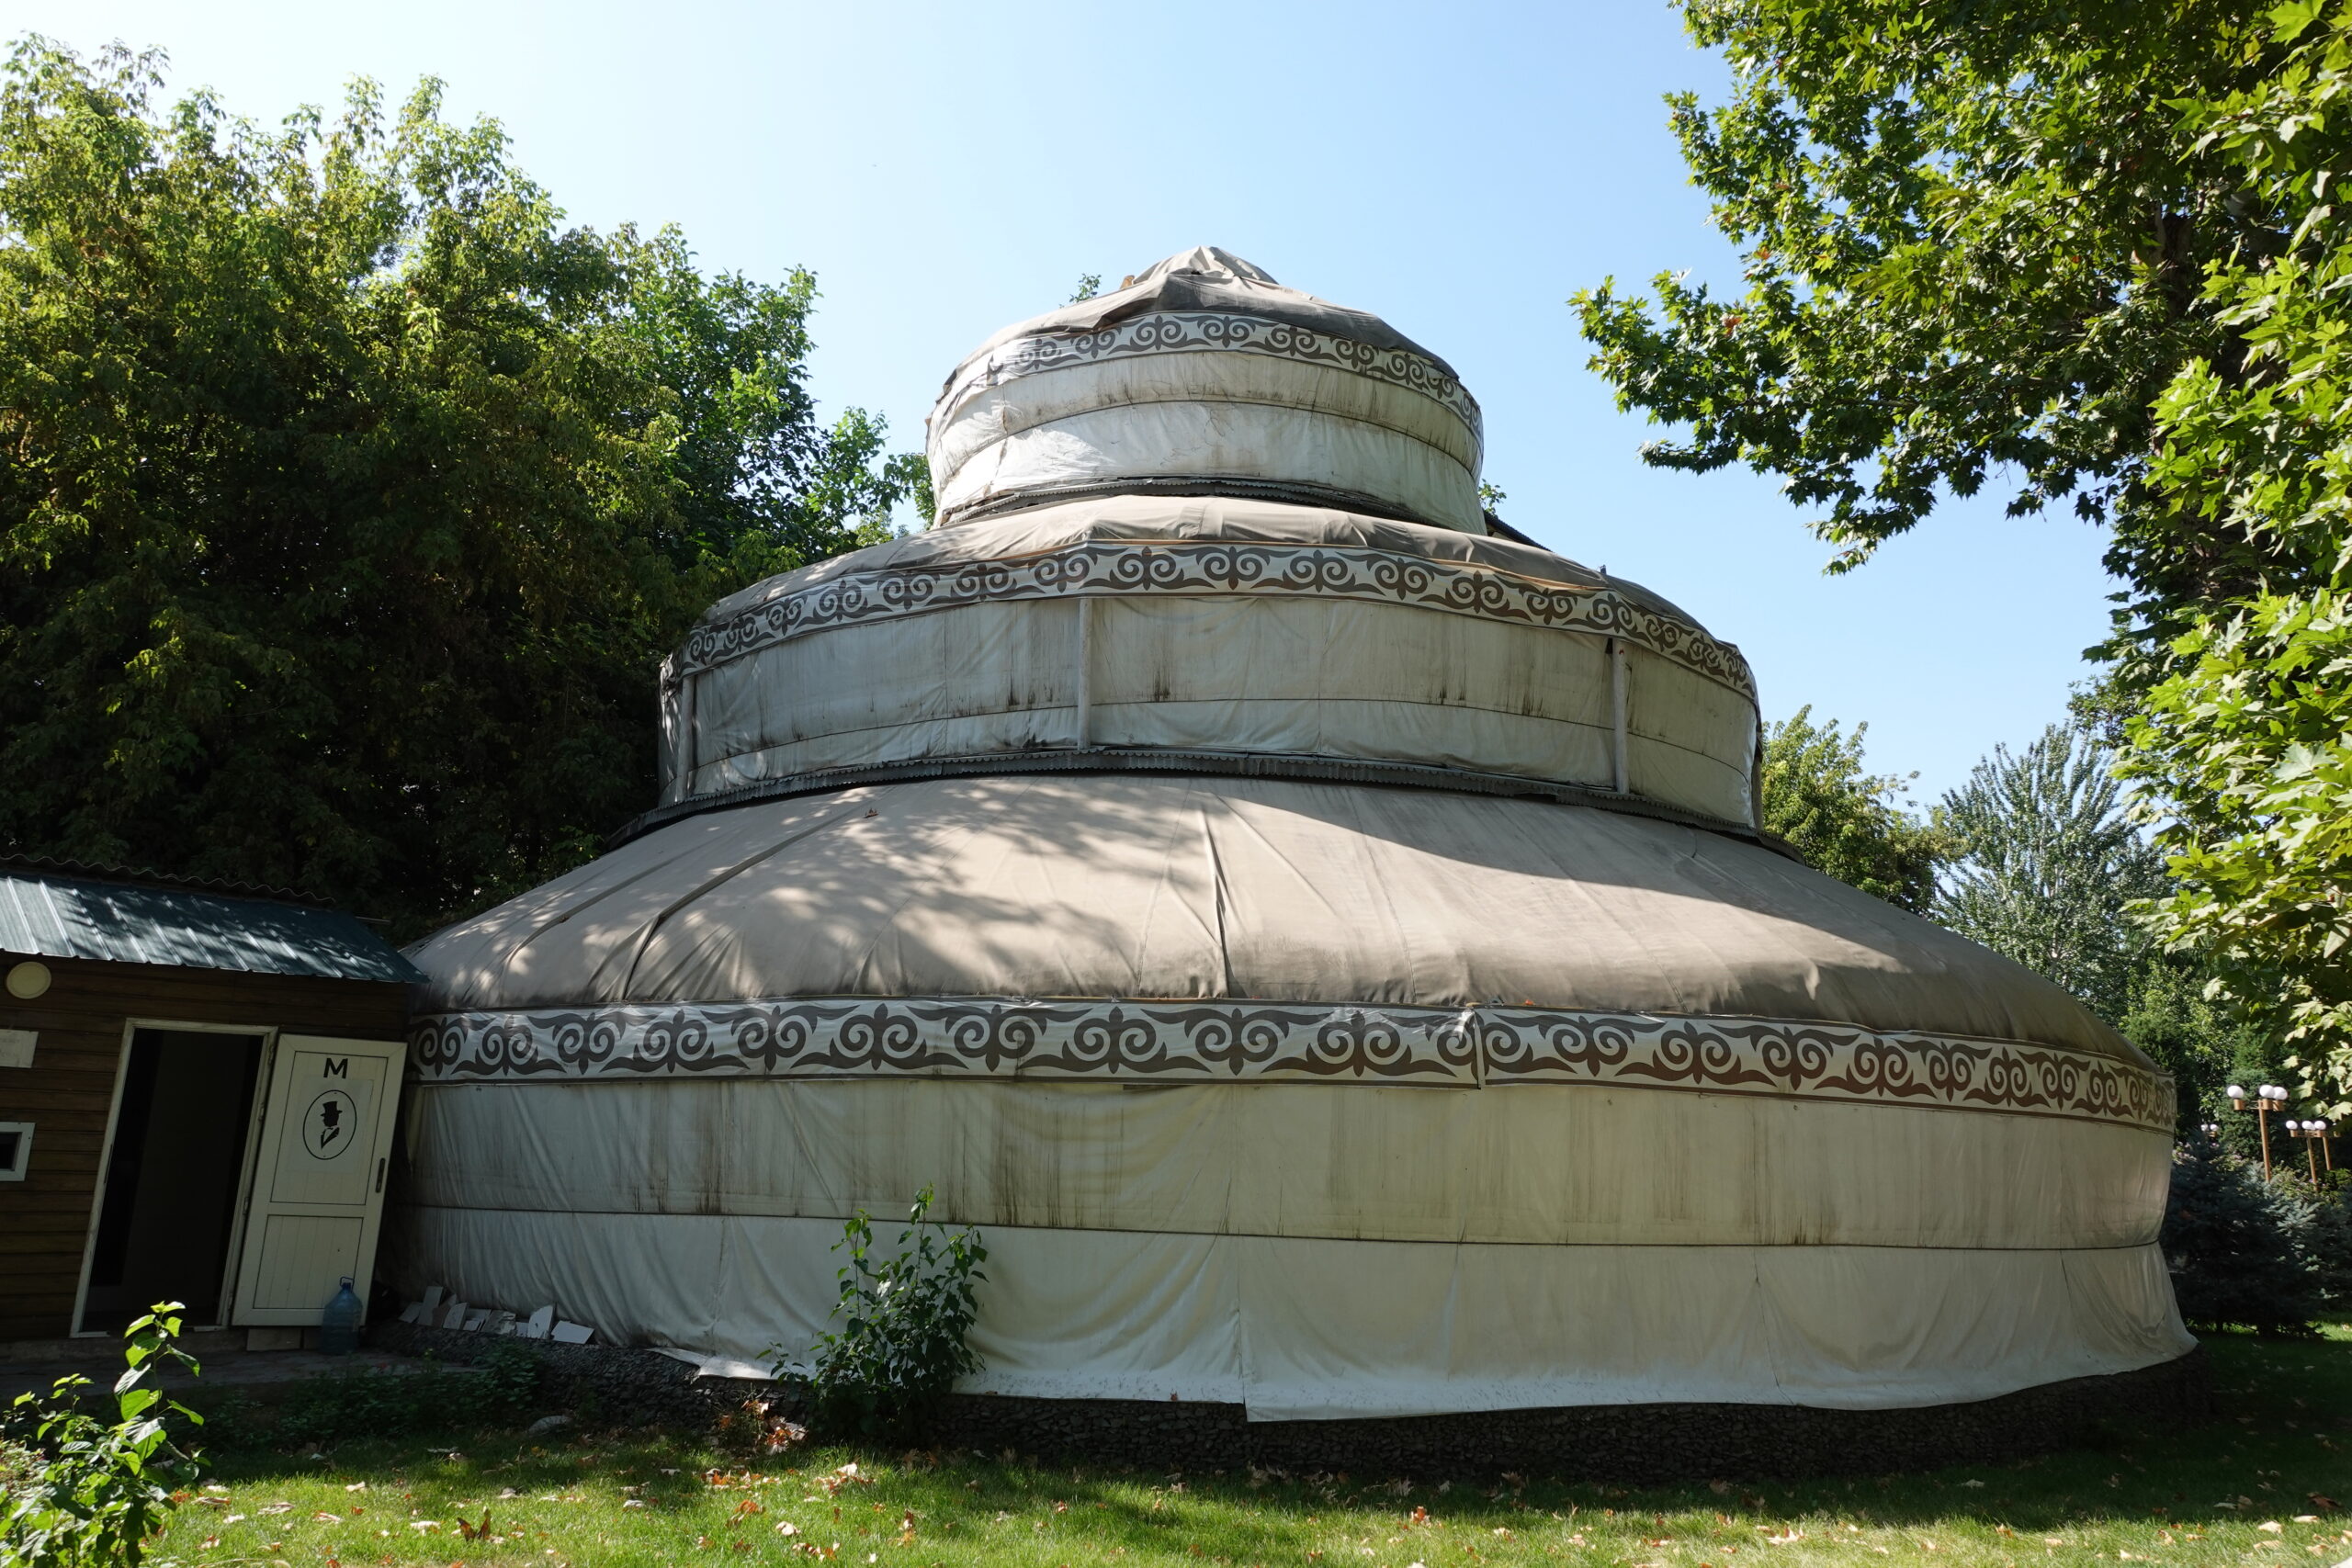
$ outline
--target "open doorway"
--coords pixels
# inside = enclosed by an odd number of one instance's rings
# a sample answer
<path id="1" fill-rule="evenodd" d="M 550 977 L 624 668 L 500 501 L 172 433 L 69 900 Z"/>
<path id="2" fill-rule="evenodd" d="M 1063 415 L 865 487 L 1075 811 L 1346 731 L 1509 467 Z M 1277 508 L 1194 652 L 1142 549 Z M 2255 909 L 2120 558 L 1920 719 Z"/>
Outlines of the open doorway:
<path id="1" fill-rule="evenodd" d="M 219 1324 L 264 1040 L 262 1035 L 136 1027 L 124 1076 L 79 1328 L 84 1332 L 117 1333 L 157 1301 L 181 1301 L 191 1324 Z"/>

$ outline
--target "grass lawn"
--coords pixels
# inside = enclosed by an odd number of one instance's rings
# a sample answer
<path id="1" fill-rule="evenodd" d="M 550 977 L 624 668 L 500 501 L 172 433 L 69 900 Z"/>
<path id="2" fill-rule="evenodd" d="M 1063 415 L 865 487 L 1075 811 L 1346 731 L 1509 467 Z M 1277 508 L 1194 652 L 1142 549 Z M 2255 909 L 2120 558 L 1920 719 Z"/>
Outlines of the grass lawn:
<path id="1" fill-rule="evenodd" d="M 2352 1327 L 2318 1341 L 2211 1340 L 2224 1413 L 2217 1424 L 2188 1434 L 2120 1432 L 2102 1447 L 2008 1465 L 1858 1480 L 1632 1488 L 1510 1479 L 1449 1486 L 1363 1476 L 1118 1473 L 1001 1460 L 801 1448 L 747 1470 L 692 1443 L 608 1436 L 526 1441 L 511 1433 L 340 1444 L 325 1453 L 223 1452 L 207 1464 L 207 1500 L 182 1507 L 158 1554 L 188 1564 L 616 1567 L 744 1560 L 900 1565 L 1274 1564 L 1446 1568 L 1563 1562 L 1647 1568 L 1789 1568 L 1814 1563 L 2012 1564 L 2088 1562 L 2331 1566 L 2352 1556 Z"/>

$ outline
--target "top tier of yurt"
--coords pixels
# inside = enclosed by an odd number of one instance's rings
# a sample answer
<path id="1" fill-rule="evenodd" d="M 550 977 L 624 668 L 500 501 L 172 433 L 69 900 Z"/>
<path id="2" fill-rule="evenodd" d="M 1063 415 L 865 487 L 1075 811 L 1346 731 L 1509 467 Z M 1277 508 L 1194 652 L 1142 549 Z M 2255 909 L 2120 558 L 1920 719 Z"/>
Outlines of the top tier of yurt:
<path id="1" fill-rule="evenodd" d="M 948 378 L 929 423 L 929 452 L 941 524 L 966 522 L 1055 501 L 1114 495 L 1210 496 L 1290 502 L 1483 535 L 1477 485 L 1484 442 L 1479 410 L 1447 364 L 1374 317 L 1283 287 L 1261 270 L 1215 247 L 1199 247 L 1159 262 L 1111 294 L 1080 301 L 1002 330 L 966 358 Z"/>
<path id="2" fill-rule="evenodd" d="M 2167 1363 L 2188 1351 L 2157 1246 L 2174 1112 L 2171 1084 L 2129 1044 L 2049 981 L 1791 859 L 1756 827 L 1757 694 L 1747 661 L 1668 601 L 1488 528 L 1477 505 L 1478 410 L 1446 365 L 1374 318 L 1296 293 L 1225 253 L 1201 249 L 989 340 L 951 375 L 929 426 L 940 525 L 760 583 L 713 605 L 664 669 L 660 797 L 608 855 L 424 942 L 401 1269 L 482 1303 L 560 1309 L 611 1337 L 738 1357 L 806 1342 L 827 1322 L 842 1220 L 934 1187 L 942 1216 L 982 1227 L 991 1252 L 970 1388 L 1011 1396 L 1226 1402 L 1261 1420 L 1675 1402 L 1870 1407 L 1940 1404 Z"/>

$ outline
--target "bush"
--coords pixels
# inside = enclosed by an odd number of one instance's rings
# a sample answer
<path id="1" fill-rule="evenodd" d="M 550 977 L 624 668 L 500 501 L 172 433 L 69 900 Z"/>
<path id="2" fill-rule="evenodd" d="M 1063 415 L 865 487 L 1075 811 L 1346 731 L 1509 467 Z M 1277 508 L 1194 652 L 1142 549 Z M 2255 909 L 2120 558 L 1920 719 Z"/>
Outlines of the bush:
<path id="1" fill-rule="evenodd" d="M 2284 1180 L 2265 1184 L 2249 1166 L 2205 1138 L 2193 1138 L 2176 1148 L 2168 1202 L 2160 1238 L 2182 1316 L 2193 1325 L 2247 1327 L 2265 1333 L 2304 1332 L 2324 1309 L 2322 1290 L 2301 1242 L 2312 1230 L 2311 1201 Z"/>
<path id="2" fill-rule="evenodd" d="M 922 1435 L 956 1378 L 982 1365 L 966 1339 L 976 1314 L 974 1285 L 987 1277 L 978 1269 L 988 1255 L 973 1227 L 952 1233 L 925 1216 L 934 1193 L 927 1185 L 916 1198 L 893 1253 L 876 1264 L 870 1219 L 862 1210 L 847 1222 L 835 1251 L 848 1249 L 850 1264 L 839 1270 L 840 1293 L 833 1316 L 842 1326 L 820 1335 L 808 1352 L 811 1418 L 817 1426 L 837 1435 L 909 1440 Z M 770 1350 L 780 1374 L 787 1369 L 788 1355 L 778 1346 Z"/>
<path id="3" fill-rule="evenodd" d="M 2324 1305 L 2322 1315 L 2331 1320 L 2352 1322 L 2352 1190 L 2339 1190 L 2324 1196 L 2303 1199 L 2303 1214 L 2290 1234 Z"/>
<path id="4" fill-rule="evenodd" d="M 542 1359 L 531 1347 L 507 1340 L 492 1346 L 470 1371 L 454 1371 L 428 1361 L 426 1371 L 412 1373 L 352 1371 L 319 1378 L 295 1386 L 282 1404 L 273 1429 L 262 1434 L 278 1440 L 320 1444 L 350 1438 L 397 1436 L 423 1432 L 513 1426 L 530 1415 L 541 1389 Z"/>
<path id="5" fill-rule="evenodd" d="M 0 1480 L 6 1480 L 6 1516 L 0 1519 L 0 1562 L 27 1568 L 131 1568 L 144 1560 L 148 1542 L 164 1529 L 174 1506 L 174 1483 L 195 1477 L 194 1457 L 171 1442 L 164 1413 L 154 1411 L 161 1392 L 141 1385 L 147 1374 L 164 1361 L 177 1361 L 195 1372 L 198 1365 L 178 1347 L 180 1303 L 161 1303 L 126 1329 L 125 1372 L 113 1386 L 117 1419 L 109 1423 L 84 1410 L 82 1394 L 91 1384 L 79 1374 L 58 1380 L 47 1396 L 28 1393 L 17 1398 L 0 1450 Z M 165 1408 L 198 1425 L 202 1418 L 174 1402 Z"/>

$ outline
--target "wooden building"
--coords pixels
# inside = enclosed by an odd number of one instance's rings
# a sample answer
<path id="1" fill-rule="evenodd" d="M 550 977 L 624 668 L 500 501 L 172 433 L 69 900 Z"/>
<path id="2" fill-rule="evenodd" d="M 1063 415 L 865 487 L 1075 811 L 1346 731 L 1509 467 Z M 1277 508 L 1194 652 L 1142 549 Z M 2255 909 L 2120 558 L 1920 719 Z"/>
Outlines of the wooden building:
<path id="1" fill-rule="evenodd" d="M 313 1326 L 345 1274 L 366 1300 L 402 1070 L 410 964 L 356 918 L 293 897 L 40 861 L 0 859 L 0 1341 L 113 1332 L 159 1299 L 185 1302 L 190 1325 Z"/>

